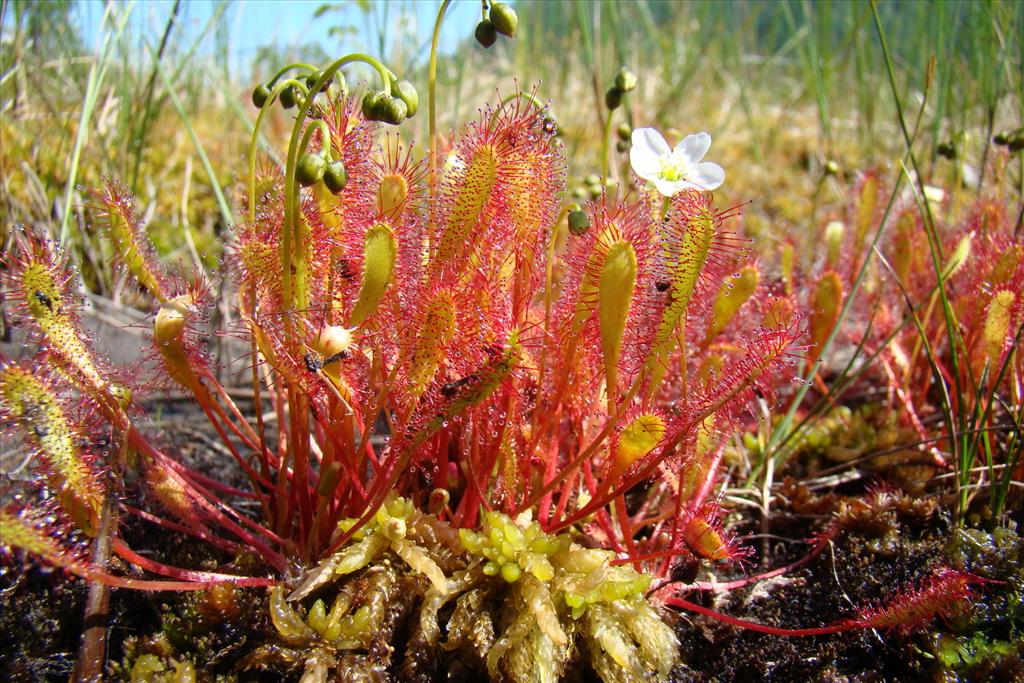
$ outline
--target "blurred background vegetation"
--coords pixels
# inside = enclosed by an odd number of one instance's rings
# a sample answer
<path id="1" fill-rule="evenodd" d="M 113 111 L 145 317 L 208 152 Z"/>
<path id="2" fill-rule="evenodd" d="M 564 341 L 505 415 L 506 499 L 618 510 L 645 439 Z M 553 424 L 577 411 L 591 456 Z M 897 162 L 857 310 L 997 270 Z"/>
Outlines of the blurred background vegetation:
<path id="1" fill-rule="evenodd" d="M 158 249 L 169 260 L 216 270 L 223 231 L 233 222 L 232 192 L 244 168 L 244 151 L 255 115 L 249 100 L 250 89 L 281 65 L 297 58 L 319 63 L 357 49 L 381 56 L 392 69 L 413 81 L 426 99 L 426 71 L 435 4 L 424 2 L 245 3 L 232 1 L 139 3 L 2 0 L 2 50 L 0 54 L 0 185 L 4 244 L 17 223 L 42 227 L 77 251 L 89 289 L 117 300 L 108 251 L 81 207 L 82 187 L 95 186 L 103 175 L 118 178 L 134 191 Z M 476 0 L 458 0 L 446 21 L 439 72 L 438 106 L 440 130 L 451 130 L 515 88 L 536 89 L 558 119 L 571 169 L 570 188 L 581 192 L 588 177 L 599 170 L 604 91 L 621 65 L 637 72 L 640 81 L 614 122 L 656 126 L 674 136 L 707 129 L 716 140 L 709 157 L 728 170 L 723 203 L 752 202 L 744 209 L 747 232 L 761 235 L 769 249 L 779 236 L 818 235 L 861 171 L 891 167 L 906 152 L 869 3 L 752 0 L 680 2 L 516 0 L 521 35 L 484 51 L 472 38 L 480 7 Z M 928 182 L 969 194 L 982 190 L 993 155 L 992 135 L 1020 127 L 1024 106 L 1024 2 L 991 0 L 972 2 L 882 2 L 879 8 L 905 110 L 922 113 L 915 148 Z M 277 112 L 266 136 L 275 144 L 284 140 L 289 113 Z M 1024 174 L 1012 163 L 1002 180 L 1019 202 Z M 426 140 L 426 114 L 403 127 L 406 140 Z M 614 152 L 611 179 L 625 179 L 626 153 Z"/>

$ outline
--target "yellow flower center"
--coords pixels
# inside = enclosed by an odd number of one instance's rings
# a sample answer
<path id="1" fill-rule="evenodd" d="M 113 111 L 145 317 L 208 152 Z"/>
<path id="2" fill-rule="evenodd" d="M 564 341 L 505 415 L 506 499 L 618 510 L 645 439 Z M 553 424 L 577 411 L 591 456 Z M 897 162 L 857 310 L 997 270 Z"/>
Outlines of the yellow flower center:
<path id="1" fill-rule="evenodd" d="M 685 159 L 674 157 L 669 157 L 661 160 L 661 166 L 659 170 L 659 178 L 671 182 L 675 182 L 683 179 L 687 169 L 687 163 Z"/>

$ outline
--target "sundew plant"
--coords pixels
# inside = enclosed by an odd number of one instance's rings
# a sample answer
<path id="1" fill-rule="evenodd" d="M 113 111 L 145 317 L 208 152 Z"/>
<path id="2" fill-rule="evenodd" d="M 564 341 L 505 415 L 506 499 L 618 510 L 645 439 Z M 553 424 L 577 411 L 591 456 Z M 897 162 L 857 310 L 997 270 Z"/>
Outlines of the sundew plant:
<path id="1" fill-rule="evenodd" d="M 2 360 L 0 387 L 4 417 L 34 453 L 45 504 L 26 497 L 2 511 L 3 544 L 31 560 L 54 565 L 88 581 L 93 612 L 111 589 L 202 592 L 227 620 L 243 608 L 261 614 L 240 669 L 303 673 L 303 680 L 436 680 L 453 660 L 491 680 L 552 681 L 587 666 L 604 681 L 668 680 L 679 658 L 680 609 L 779 635 L 815 635 L 856 628 L 911 630 L 965 598 L 979 578 L 945 569 L 881 606 L 866 606 L 842 622 L 789 631 L 734 619 L 688 599 L 694 566 L 742 563 L 749 551 L 725 530 L 718 489 L 727 439 L 749 424 L 751 404 L 774 404 L 791 392 L 797 362 L 814 354 L 815 318 L 786 287 L 765 281 L 745 239 L 735 231 L 738 208 L 715 206 L 713 191 L 729 177 L 708 156 L 712 138 L 701 132 L 670 146 L 653 128 L 633 130 L 630 155 L 637 189 L 611 189 L 581 208 L 569 198 L 557 122 L 533 91 L 503 96 L 450 136 L 437 132 L 431 79 L 429 144 L 421 156 L 397 132 L 420 108 L 418 90 L 371 56 L 352 54 L 320 67 L 290 64 L 252 94 L 257 114 L 244 182 L 234 193 L 237 221 L 228 242 L 230 303 L 242 323 L 226 332 L 244 342 L 252 413 L 236 405 L 201 337 L 217 289 L 208 280 L 170 272 L 157 261 L 130 193 L 114 178 L 90 192 L 89 210 L 101 222 L 121 268 L 152 304 L 150 368 L 130 373 L 103 360 L 81 327 L 77 275 L 60 245 L 31 230 L 20 231 L 14 252 L 5 257 L 4 286 L 20 322 L 33 329 L 39 352 L 25 360 Z M 238 487 L 190 468 L 146 429 L 138 396 L 158 385 L 186 391 L 204 414 L 247 483 Z M 130 523 L 182 534 L 213 559 L 200 566 L 179 566 L 127 541 L 121 532 Z M 200 664 L 184 653 L 139 656 L 127 673 L 193 681 Z M 279 105 L 295 114 L 279 165 L 256 145 L 266 114 Z M 475 31 L 482 45 L 517 32 L 515 12 L 496 1 Z M 376 80 L 350 94 L 342 73 L 355 61 L 371 65 Z M 87 632 L 80 667 L 102 666 L 103 636 Z M 637 81 L 624 76 L 608 94 L 610 109 Z"/>

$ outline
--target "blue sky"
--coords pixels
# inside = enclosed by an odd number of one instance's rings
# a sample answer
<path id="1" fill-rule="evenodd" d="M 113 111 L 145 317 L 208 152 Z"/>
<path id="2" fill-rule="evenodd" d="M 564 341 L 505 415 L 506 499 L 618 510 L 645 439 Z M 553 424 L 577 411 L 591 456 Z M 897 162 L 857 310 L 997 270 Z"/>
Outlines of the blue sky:
<path id="1" fill-rule="evenodd" d="M 324 0 L 231 0 L 225 13 L 232 67 L 246 70 L 258 47 L 270 44 L 284 47 L 304 43 L 318 43 L 328 55 L 339 55 L 365 49 L 378 54 L 379 26 L 391 27 L 389 35 L 393 36 L 396 26 L 403 26 L 402 40 L 411 40 L 420 45 L 428 45 L 439 4 L 436 0 L 370 0 L 368 13 L 362 10 L 355 0 L 328 2 Z M 171 0 L 117 0 L 118 8 L 131 7 L 130 30 L 137 35 L 147 35 L 154 46 L 158 43 L 173 6 Z M 480 15 L 480 0 L 456 0 L 448 11 L 441 37 L 441 51 L 449 51 L 460 41 L 469 37 Z M 220 4 L 220 0 L 185 0 L 179 13 L 184 29 L 178 35 L 181 42 L 190 44 L 203 29 Z M 79 0 L 76 9 L 83 36 L 89 46 L 97 46 L 105 4 L 102 0 Z M 316 19 L 313 14 L 325 3 L 338 7 Z M 330 32 L 331 26 L 349 26 L 353 31 L 340 36 Z M 211 49 L 214 42 L 212 35 L 203 42 Z"/>

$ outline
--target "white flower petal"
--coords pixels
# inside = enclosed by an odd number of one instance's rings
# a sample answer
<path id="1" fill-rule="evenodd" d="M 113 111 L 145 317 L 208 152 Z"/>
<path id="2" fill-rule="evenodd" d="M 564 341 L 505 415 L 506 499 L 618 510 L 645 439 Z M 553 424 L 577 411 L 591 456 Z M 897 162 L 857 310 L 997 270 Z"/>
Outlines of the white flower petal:
<path id="1" fill-rule="evenodd" d="M 653 182 L 658 192 L 664 196 L 669 197 L 673 196 L 682 190 L 692 186 L 690 183 L 683 179 L 671 181 L 656 177 Z"/>
<path id="2" fill-rule="evenodd" d="M 631 142 L 634 147 L 641 146 L 648 148 L 658 156 L 662 157 L 666 157 L 670 155 L 671 149 L 661 134 L 653 128 L 647 127 L 634 130 L 631 135 Z"/>
<path id="3" fill-rule="evenodd" d="M 673 156 L 680 155 L 684 157 L 688 164 L 694 164 L 699 161 L 705 156 L 709 149 L 712 141 L 711 136 L 705 132 L 689 135 L 677 144 L 673 151 Z"/>
<path id="4" fill-rule="evenodd" d="M 929 185 L 924 185 L 923 190 L 923 195 L 929 200 L 933 202 L 940 203 L 944 200 L 946 195 L 944 190 L 940 187 Z"/>
<path id="5" fill-rule="evenodd" d="M 630 149 L 630 163 L 633 170 L 639 177 L 645 180 L 652 180 L 658 177 L 660 170 L 662 161 L 659 155 L 644 144 L 634 144 Z"/>
<path id="6" fill-rule="evenodd" d="M 725 174 L 723 169 L 719 165 L 712 162 L 702 162 L 689 169 L 686 175 L 686 179 L 701 189 L 710 191 L 718 188 L 724 181 Z"/>
<path id="7" fill-rule="evenodd" d="M 965 186 L 972 189 L 977 188 L 980 178 L 978 170 L 972 166 L 962 162 L 960 170 L 961 172 L 961 178 Z"/>

